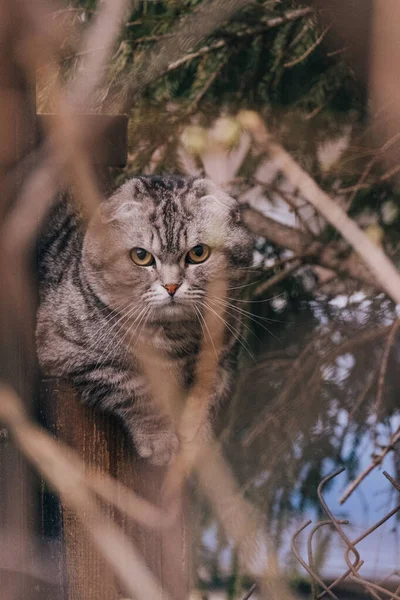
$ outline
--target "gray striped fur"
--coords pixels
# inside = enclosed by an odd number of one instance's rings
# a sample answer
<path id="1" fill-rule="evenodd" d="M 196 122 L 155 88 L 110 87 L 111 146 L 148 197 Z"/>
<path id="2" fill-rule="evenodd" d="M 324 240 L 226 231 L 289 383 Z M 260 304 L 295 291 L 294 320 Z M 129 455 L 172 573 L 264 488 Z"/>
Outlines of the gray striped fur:
<path id="1" fill-rule="evenodd" d="M 201 325 L 193 305 L 202 312 L 206 285 L 222 271 L 229 277 L 230 297 L 238 297 L 252 259 L 252 239 L 239 221 L 237 202 L 207 180 L 167 176 L 134 178 L 126 182 L 111 198 L 104 202 L 86 226 L 81 223 L 67 197 L 59 201 L 48 218 L 39 246 L 40 296 L 36 335 L 39 361 L 46 375 L 70 378 L 79 389 L 84 401 L 120 416 L 131 434 L 139 454 L 157 464 L 166 463 L 176 450 L 179 443 L 172 424 L 153 399 L 140 363 L 141 339 L 151 340 L 168 369 L 172 368 L 186 389 L 190 389 L 202 335 Z M 213 402 L 214 406 L 230 393 L 238 350 L 238 343 L 233 333 L 240 328 L 239 313 L 233 310 L 226 313 L 227 327 Z M 190 248 L 201 243 L 209 245 L 212 251 L 208 261 L 197 265 L 185 265 L 184 257 Z M 139 268 L 130 260 L 129 251 L 134 247 L 142 247 L 156 256 L 156 266 Z M 181 283 L 173 300 L 161 285 L 166 283 Z"/>

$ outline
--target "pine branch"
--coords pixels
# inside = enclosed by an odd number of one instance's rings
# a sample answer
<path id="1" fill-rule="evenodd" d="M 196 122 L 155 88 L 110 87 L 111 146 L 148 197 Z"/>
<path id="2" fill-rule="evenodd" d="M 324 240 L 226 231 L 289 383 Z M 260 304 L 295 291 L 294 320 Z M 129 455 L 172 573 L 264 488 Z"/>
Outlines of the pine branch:
<path id="1" fill-rule="evenodd" d="M 109 99 L 108 104 L 122 112 L 127 112 L 139 93 L 163 76 L 188 61 L 227 44 L 226 40 L 220 40 L 197 51 L 194 50 L 204 38 L 208 37 L 232 17 L 235 13 L 244 8 L 258 5 L 252 0 L 207 0 L 190 14 L 184 17 L 168 37 L 160 40 L 149 53 L 145 55 L 144 60 L 133 68 L 129 76 L 124 75 L 123 82 L 119 81 Z M 312 13 L 313 8 L 308 7 L 289 11 L 281 16 L 260 21 L 260 25 L 255 28 L 249 28 L 235 35 L 248 35 L 281 25 L 286 22 L 296 20 Z"/>
<path id="2" fill-rule="evenodd" d="M 272 29 L 278 27 L 279 25 L 299 19 L 312 13 L 314 9 L 308 8 L 289 11 L 280 17 L 272 18 L 260 21 L 262 25 L 259 25 L 255 27 L 248 27 L 234 33 L 234 37 L 243 37 L 261 33 L 268 29 Z M 220 48 L 228 45 L 227 40 L 223 39 L 207 46 L 201 47 L 198 51 L 187 54 L 169 65 L 167 69 L 168 72 L 176 69 L 187 62 L 211 52 Z"/>

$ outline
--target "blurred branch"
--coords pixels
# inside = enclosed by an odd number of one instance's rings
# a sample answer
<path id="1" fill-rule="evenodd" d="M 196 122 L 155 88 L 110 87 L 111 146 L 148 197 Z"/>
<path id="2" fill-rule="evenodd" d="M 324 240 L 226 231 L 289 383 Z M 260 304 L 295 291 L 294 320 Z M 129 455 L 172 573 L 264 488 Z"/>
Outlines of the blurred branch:
<path id="1" fill-rule="evenodd" d="M 249 600 L 250 598 L 256 590 L 257 586 L 256 584 L 253 584 L 245 595 L 242 599 L 243 600 Z"/>
<path id="2" fill-rule="evenodd" d="M 80 51 L 85 56 L 80 66 L 80 75 L 74 81 L 69 91 L 69 98 L 71 105 L 75 105 L 75 110 L 81 105 L 85 111 L 93 102 L 91 96 L 105 77 L 109 57 L 113 49 L 128 9 L 135 4 L 136 0 L 114 0 L 110 2 L 103 2 L 96 15 L 94 22 L 85 38 Z"/>
<path id="3" fill-rule="evenodd" d="M 66 168 L 70 167 L 73 179 L 79 180 L 80 200 L 89 215 L 97 205 L 99 194 L 92 167 L 87 154 L 84 150 L 84 138 L 94 134 L 85 127 L 75 111 L 90 110 L 92 99 L 101 80 L 105 74 L 104 64 L 112 49 L 119 32 L 119 26 L 128 4 L 128 0 L 119 0 L 112 2 L 103 2 L 98 15 L 83 41 L 82 47 L 87 50 L 92 43 L 95 48 L 100 48 L 99 52 L 86 52 L 82 71 L 68 89 L 62 89 L 60 82 L 55 88 L 54 93 L 58 112 L 49 139 L 37 154 L 36 161 L 38 165 L 26 179 L 16 202 L 3 225 L 3 243 L 6 253 L 22 255 L 27 251 L 34 239 L 45 215 L 50 206 L 59 187 Z M 52 55 L 55 51 L 54 41 L 51 35 L 45 36 L 35 8 L 28 2 L 24 2 L 32 31 L 40 34 L 40 44 L 31 48 L 31 54 L 25 66 L 30 71 L 29 75 L 33 78 L 39 61 L 48 62 L 48 54 Z M 90 71 L 89 78 L 86 71 Z"/>
<path id="4" fill-rule="evenodd" d="M 168 528 L 176 516 L 174 511 L 165 512 L 145 499 L 139 496 L 120 482 L 105 473 L 100 473 L 83 464 L 74 451 L 58 440 L 54 440 L 45 430 L 29 421 L 19 400 L 12 391 L 4 390 L 5 397 L 0 404 L 0 419 L 9 426 L 15 438 L 28 458 L 30 458 L 55 488 L 58 492 L 58 477 L 62 476 L 66 481 L 70 475 L 73 481 L 77 482 L 89 492 L 95 494 L 125 515 L 151 529 Z M 57 476 L 54 483 L 52 471 L 57 471 Z M 36 451 L 36 459 L 32 460 Z"/>

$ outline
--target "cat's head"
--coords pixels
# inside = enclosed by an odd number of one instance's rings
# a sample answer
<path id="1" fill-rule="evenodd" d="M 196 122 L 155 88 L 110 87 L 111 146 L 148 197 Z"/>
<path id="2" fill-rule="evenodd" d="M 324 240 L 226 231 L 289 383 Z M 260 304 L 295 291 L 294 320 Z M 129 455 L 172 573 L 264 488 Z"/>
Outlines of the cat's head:
<path id="1" fill-rule="evenodd" d="M 208 180 L 170 177 L 142 177 L 129 180 L 108 200 L 104 202 L 90 223 L 85 238 L 83 255 L 84 265 L 91 282 L 102 299 L 111 307 L 117 310 L 131 308 L 142 311 L 148 320 L 155 320 L 195 318 L 194 304 L 200 307 L 209 283 L 224 276 L 237 287 L 246 277 L 247 269 L 252 260 L 252 238 L 240 221 L 238 206 L 236 201 Z"/>

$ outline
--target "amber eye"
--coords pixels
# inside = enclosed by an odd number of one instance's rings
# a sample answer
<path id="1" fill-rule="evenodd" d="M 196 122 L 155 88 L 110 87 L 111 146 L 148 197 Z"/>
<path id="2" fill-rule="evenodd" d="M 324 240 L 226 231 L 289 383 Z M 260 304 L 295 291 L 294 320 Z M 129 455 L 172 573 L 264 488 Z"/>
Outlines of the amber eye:
<path id="1" fill-rule="evenodd" d="M 130 251 L 130 258 L 136 265 L 146 267 L 153 265 L 155 261 L 153 255 L 146 250 L 137 246 Z"/>
<path id="2" fill-rule="evenodd" d="M 197 245 L 188 252 L 186 256 L 186 262 L 192 264 L 198 264 L 203 262 L 207 260 L 211 254 L 211 250 L 209 246 L 203 244 L 201 245 Z"/>

